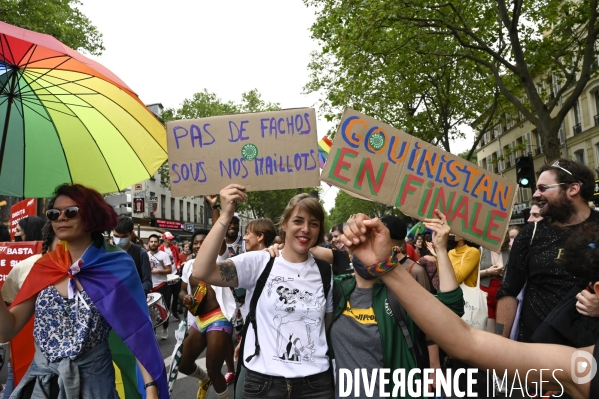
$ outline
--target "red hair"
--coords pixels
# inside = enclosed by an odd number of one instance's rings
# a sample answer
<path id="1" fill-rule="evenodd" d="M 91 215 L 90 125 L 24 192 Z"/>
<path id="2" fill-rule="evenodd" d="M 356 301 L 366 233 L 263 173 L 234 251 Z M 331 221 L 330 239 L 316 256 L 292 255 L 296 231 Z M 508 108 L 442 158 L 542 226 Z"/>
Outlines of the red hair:
<path id="1" fill-rule="evenodd" d="M 86 187 L 80 184 L 65 184 L 59 186 L 55 189 L 54 198 L 50 200 L 49 208 L 54 207 L 55 200 L 60 196 L 66 196 L 73 200 L 79 208 L 79 214 L 84 224 L 85 230 L 92 233 L 110 231 L 114 229 L 117 223 L 118 216 L 112 206 L 107 203 L 102 195 L 94 189 Z"/>

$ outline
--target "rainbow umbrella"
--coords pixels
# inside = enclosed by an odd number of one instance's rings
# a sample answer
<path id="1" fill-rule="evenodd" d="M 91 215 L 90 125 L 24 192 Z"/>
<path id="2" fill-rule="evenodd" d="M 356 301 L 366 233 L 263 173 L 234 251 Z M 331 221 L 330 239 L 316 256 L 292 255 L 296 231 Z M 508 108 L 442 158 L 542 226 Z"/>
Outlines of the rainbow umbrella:
<path id="1" fill-rule="evenodd" d="M 57 185 L 64 183 L 80 183 L 94 188 L 103 193 L 114 192 L 151 177 L 166 159 L 166 133 L 164 127 L 145 106 L 128 86 L 109 70 L 66 46 L 52 37 L 0 22 L 0 194 L 22 197 L 49 197 Z"/>

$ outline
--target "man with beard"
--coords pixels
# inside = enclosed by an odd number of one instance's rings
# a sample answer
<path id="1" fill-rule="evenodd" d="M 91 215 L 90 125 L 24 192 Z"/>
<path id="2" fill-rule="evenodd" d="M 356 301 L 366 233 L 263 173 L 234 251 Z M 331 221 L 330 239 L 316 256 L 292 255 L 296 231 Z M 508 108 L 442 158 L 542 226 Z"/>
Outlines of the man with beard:
<path id="1" fill-rule="evenodd" d="M 240 220 L 239 215 L 235 213 L 228 226 L 227 231 L 225 237 L 227 248 L 230 258 L 245 252 L 245 244 L 242 238 L 242 235 L 239 234 L 240 226 Z"/>
<path id="2" fill-rule="evenodd" d="M 589 224 L 599 225 L 599 214 L 591 211 L 587 203 L 593 197 L 594 181 L 593 172 L 584 165 L 567 159 L 560 159 L 542 167 L 533 197 L 539 204 L 539 213 L 543 220 L 536 223 L 528 223 L 514 240 L 501 289 L 497 293 L 498 304 L 496 333 L 509 338 L 518 305 L 517 296 L 526 283 L 526 288 L 521 310 L 518 340 L 524 342 L 535 342 L 534 333 L 551 312 L 567 295 L 571 290 L 582 291 L 587 285 L 556 264 L 555 260 L 559 257 L 564 242 L 571 234 L 583 234 L 585 227 Z M 598 305 L 596 301 L 587 301 L 576 305 L 580 313 L 595 311 Z"/>

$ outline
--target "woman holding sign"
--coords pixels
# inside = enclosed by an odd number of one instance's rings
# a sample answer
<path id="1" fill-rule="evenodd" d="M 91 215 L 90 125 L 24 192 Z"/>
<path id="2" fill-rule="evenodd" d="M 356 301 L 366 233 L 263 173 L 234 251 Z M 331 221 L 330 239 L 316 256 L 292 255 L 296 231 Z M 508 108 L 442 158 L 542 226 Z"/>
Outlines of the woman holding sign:
<path id="1" fill-rule="evenodd" d="M 232 184 L 220 191 L 221 214 L 200 249 L 194 265 L 193 276 L 212 285 L 246 288 L 246 303 L 250 303 L 242 345 L 241 356 L 248 371 L 242 388 L 244 398 L 331 398 L 335 395 L 327 352 L 328 348 L 325 331 L 332 318 L 332 272 L 329 264 L 312 257 L 309 250 L 324 240 L 324 210 L 318 200 L 306 194 L 299 194 L 291 199 L 280 220 L 280 235 L 285 244 L 281 257 L 271 258 L 268 252 L 260 251 L 248 252 L 222 262 L 214 263 L 219 248 L 235 210 L 236 200 L 245 201 L 247 197 L 244 186 Z"/>

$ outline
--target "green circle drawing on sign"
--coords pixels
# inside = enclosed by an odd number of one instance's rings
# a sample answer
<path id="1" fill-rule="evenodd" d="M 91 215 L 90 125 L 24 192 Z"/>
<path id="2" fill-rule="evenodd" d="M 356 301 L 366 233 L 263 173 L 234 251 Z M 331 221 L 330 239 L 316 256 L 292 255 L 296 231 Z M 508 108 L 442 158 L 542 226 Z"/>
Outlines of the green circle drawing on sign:
<path id="1" fill-rule="evenodd" d="M 242 148 L 241 153 L 242 157 L 247 160 L 250 161 L 254 159 L 258 156 L 258 149 L 256 145 L 252 144 L 245 144 Z"/>
<path id="2" fill-rule="evenodd" d="M 374 149 L 377 150 L 381 150 L 379 149 L 383 148 L 385 142 L 385 138 L 383 134 L 378 133 L 370 136 L 369 141 L 370 146 Z"/>

